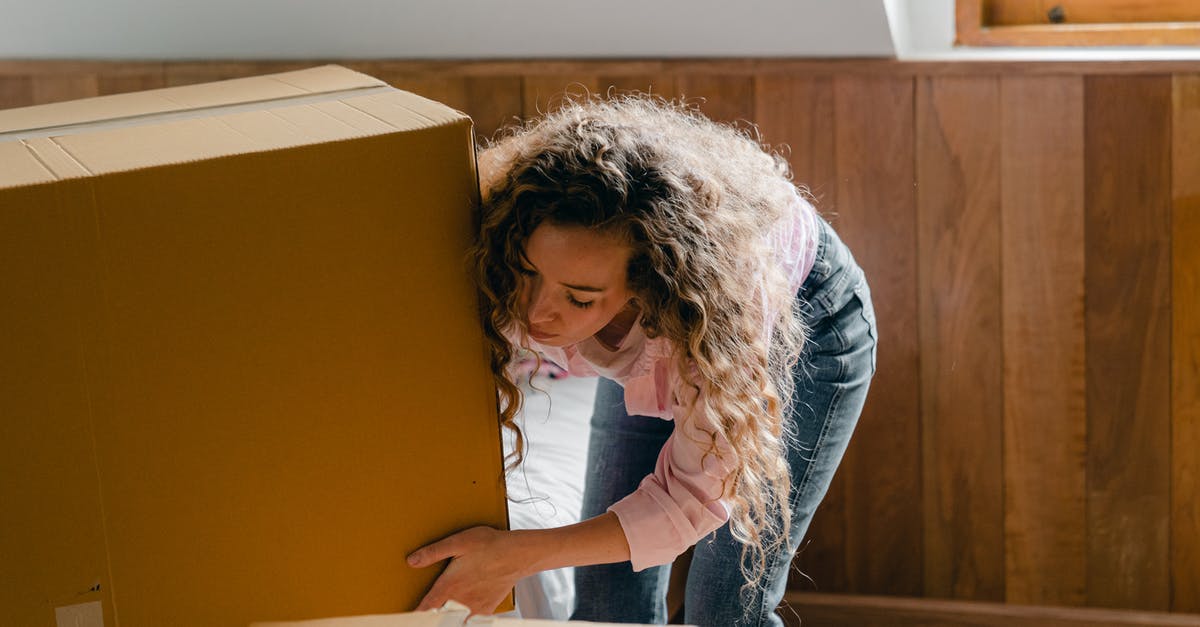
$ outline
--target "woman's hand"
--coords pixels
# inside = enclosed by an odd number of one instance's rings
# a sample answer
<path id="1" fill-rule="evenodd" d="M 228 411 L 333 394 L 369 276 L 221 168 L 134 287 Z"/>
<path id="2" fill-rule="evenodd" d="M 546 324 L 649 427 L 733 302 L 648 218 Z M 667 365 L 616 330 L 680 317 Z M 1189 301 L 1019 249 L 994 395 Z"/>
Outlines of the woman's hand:
<path id="1" fill-rule="evenodd" d="M 467 606 L 473 614 L 491 614 L 520 579 L 541 571 L 566 567 L 629 561 L 629 548 L 617 516 L 610 511 L 599 516 L 569 526 L 534 530 L 503 531 L 483 526 L 468 529 L 417 550 L 408 556 L 407 562 L 412 567 L 423 568 L 449 558 L 450 563 L 418 606 L 418 611 L 439 608 L 448 600 L 454 600 Z"/>
<path id="2" fill-rule="evenodd" d="M 491 614 L 512 590 L 517 580 L 533 572 L 528 570 L 531 555 L 523 554 L 518 532 L 502 531 L 480 525 L 452 535 L 415 551 L 407 557 L 407 563 L 414 568 L 424 568 L 449 558 L 451 562 L 419 604 L 418 611 L 440 608 L 447 600 L 454 600 L 467 606 L 473 614 Z"/>

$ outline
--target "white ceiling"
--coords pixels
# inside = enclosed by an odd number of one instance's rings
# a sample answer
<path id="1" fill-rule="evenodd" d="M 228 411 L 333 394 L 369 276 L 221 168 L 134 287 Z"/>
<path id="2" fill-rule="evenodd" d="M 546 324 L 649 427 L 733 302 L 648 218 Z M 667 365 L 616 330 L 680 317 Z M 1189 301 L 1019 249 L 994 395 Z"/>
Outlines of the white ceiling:
<path id="1" fill-rule="evenodd" d="M 353 58 L 692 57 L 751 56 L 893 56 L 895 49 L 884 6 L 898 0 L 0 0 L 0 58 L 167 59 Z"/>

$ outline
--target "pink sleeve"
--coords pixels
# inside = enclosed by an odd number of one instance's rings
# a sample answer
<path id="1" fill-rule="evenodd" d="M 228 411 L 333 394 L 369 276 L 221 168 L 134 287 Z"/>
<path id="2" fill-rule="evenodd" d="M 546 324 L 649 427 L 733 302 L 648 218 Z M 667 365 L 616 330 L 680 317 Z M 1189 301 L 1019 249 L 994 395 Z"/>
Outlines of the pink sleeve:
<path id="1" fill-rule="evenodd" d="M 611 506 L 609 510 L 617 515 L 628 542 L 633 570 L 640 571 L 649 567 L 668 563 L 728 520 L 729 512 L 722 499 L 723 481 L 734 467 L 734 455 L 725 437 L 718 434 L 717 445 L 722 452 L 721 460 L 707 452 L 711 445 L 714 422 L 705 402 L 694 403 L 695 411 L 689 416 L 685 407 L 693 404 L 674 399 L 672 410 L 676 422 L 675 429 L 661 450 L 653 473 L 645 478 L 634 492 Z"/>

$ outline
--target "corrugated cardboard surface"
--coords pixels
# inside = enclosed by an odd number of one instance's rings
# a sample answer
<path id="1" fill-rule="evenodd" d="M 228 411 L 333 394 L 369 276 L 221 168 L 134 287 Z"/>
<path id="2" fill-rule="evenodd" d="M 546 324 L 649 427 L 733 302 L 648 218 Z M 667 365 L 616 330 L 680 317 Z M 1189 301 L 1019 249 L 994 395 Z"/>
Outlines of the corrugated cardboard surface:
<path id="1" fill-rule="evenodd" d="M 295 102 L 267 101 L 258 120 L 287 120 L 274 128 L 248 117 L 239 133 L 199 135 L 147 117 L 118 128 L 46 136 L 82 169 L 74 174 L 43 163 L 46 182 L 0 188 L 0 549 L 0 625 L 55 625 L 55 607 L 102 600 L 105 626 L 220 625 L 410 610 L 437 573 L 405 566 L 405 553 L 458 527 L 506 524 L 495 400 L 463 258 L 477 192 L 469 119 L 400 91 L 328 99 L 322 107 L 342 115 L 296 115 Z M 33 139 L 0 141 L 0 172 L 34 154 Z M 191 113 L 208 122 L 226 115 L 224 105 Z M 359 75 L 334 73 L 333 85 Z"/>

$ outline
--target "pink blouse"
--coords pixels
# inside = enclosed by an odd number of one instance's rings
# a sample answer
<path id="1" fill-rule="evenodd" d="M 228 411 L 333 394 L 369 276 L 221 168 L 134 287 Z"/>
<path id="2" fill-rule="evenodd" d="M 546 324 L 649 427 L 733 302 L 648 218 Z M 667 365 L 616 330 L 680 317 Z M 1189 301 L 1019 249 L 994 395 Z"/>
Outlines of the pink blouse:
<path id="1" fill-rule="evenodd" d="M 530 338 L 528 347 L 576 376 L 604 376 L 624 386 L 626 413 L 677 421 L 675 428 L 661 450 L 653 473 L 644 478 L 636 490 L 608 508 L 618 516 L 630 549 L 632 567 L 636 571 L 669 562 L 729 519 L 729 510 L 722 498 L 723 481 L 736 465 L 727 441 L 718 435 L 716 445 L 722 458 L 706 453 L 713 444 L 711 433 L 719 433 L 715 417 L 708 411 L 690 384 L 682 381 L 677 368 L 672 365 L 672 350 L 666 338 L 646 338 L 640 324 L 636 322 L 615 351 L 590 338 L 568 347 L 547 347 Z M 818 232 L 815 209 L 798 194 L 789 220 L 771 233 L 772 248 L 778 252 L 794 290 L 799 288 L 814 264 Z"/>

